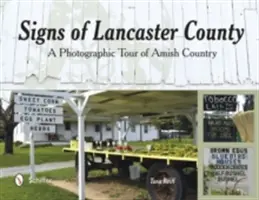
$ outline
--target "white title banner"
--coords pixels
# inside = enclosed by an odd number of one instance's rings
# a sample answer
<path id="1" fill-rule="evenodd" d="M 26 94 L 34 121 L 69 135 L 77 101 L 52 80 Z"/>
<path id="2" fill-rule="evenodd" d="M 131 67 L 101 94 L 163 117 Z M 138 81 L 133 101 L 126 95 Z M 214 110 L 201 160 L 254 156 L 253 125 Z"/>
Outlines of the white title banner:
<path id="1" fill-rule="evenodd" d="M 0 73 L 0 83 L 4 88 L 13 89 L 29 89 L 36 88 L 70 90 L 82 88 L 86 90 L 108 87 L 114 89 L 162 89 L 188 88 L 197 89 L 213 88 L 236 89 L 257 89 L 259 84 L 258 69 L 258 45 L 259 39 L 257 30 L 258 22 L 259 6 L 256 0 L 246 0 L 242 1 L 226 0 L 222 1 L 208 0 L 203 2 L 194 0 L 186 1 L 122 1 L 81 1 L 75 0 L 58 2 L 46 0 L 41 0 L 41 7 L 36 0 L 26 0 L 26 2 L 8 1 L 1 8 L 3 15 L 2 19 L 0 43 L 4 50 L 1 57 L 0 64 L 3 73 Z"/>

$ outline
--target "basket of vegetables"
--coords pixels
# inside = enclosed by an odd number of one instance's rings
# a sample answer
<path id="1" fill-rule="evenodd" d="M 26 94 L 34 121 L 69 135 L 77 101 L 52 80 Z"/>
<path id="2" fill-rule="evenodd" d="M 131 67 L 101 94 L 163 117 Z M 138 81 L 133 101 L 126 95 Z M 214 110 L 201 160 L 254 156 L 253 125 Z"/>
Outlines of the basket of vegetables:
<path id="1" fill-rule="evenodd" d="M 128 145 L 126 146 L 117 146 L 116 148 L 116 152 L 132 152 L 132 147 Z"/>
<path id="2" fill-rule="evenodd" d="M 123 146 L 116 146 L 116 152 L 123 152 Z"/>
<path id="3" fill-rule="evenodd" d="M 132 147 L 128 145 L 123 147 L 124 152 L 132 152 Z"/>

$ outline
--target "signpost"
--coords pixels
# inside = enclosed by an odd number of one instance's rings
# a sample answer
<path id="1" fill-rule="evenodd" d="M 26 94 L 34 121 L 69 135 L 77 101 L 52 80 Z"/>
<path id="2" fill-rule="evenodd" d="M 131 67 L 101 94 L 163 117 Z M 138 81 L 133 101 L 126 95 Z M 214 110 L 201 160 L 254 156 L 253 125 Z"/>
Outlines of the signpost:
<path id="1" fill-rule="evenodd" d="M 61 107 L 64 99 L 60 97 L 56 97 L 52 96 L 43 95 L 23 94 L 25 93 L 20 94 L 16 93 L 14 97 L 15 104 L 14 109 L 15 114 L 14 115 L 14 121 L 19 123 L 22 122 L 26 123 L 29 127 L 30 141 L 30 170 L 31 174 L 30 178 L 35 180 L 35 153 L 34 134 L 39 133 L 37 134 L 44 133 L 51 133 L 55 132 L 55 124 L 63 124 L 64 117 L 63 116 L 63 108 Z"/>
<path id="2" fill-rule="evenodd" d="M 19 97 L 15 96 L 15 103 L 24 105 L 54 105 L 62 105 L 61 100 L 59 99 L 65 99 L 66 101 L 76 114 L 78 118 L 78 126 L 79 134 L 78 132 L 79 140 L 79 146 L 78 150 L 79 158 L 79 175 L 80 175 L 78 191 L 78 196 L 79 200 L 85 199 L 85 163 L 84 140 L 84 119 L 87 114 L 90 110 L 90 108 L 86 108 L 87 103 L 90 96 L 95 95 L 99 93 L 105 92 L 105 90 L 94 90 L 92 91 L 88 91 L 82 94 L 76 95 L 72 95 L 68 93 L 60 92 L 56 92 L 34 91 L 29 93 L 31 94 L 25 94 L 21 95 L 24 97 Z M 60 98 L 56 99 L 56 102 L 54 97 L 48 97 L 52 95 L 53 96 L 62 96 L 62 98 Z M 77 104 L 72 98 L 73 97 L 79 100 Z M 37 97 L 32 98 L 32 96 L 37 94 Z M 30 163 L 34 163 L 33 158 Z M 35 174 L 35 170 L 31 170 L 34 172 L 31 172 Z M 33 136 L 32 138 L 31 136 L 32 140 L 33 142 Z M 35 103 L 40 102 L 39 104 Z M 45 95 L 45 97 L 41 97 Z M 48 102 L 49 104 L 45 103 Z M 44 99 L 42 100 L 39 99 Z"/>

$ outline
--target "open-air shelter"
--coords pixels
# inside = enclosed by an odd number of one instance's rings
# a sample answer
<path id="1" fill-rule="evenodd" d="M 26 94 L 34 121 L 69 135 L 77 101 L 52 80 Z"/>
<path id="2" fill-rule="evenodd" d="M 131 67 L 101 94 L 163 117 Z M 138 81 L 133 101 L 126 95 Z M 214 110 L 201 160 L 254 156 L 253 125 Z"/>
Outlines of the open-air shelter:
<path id="1" fill-rule="evenodd" d="M 44 95 L 62 97 L 66 101 L 63 106 L 65 119 L 77 120 L 78 124 L 79 152 L 79 172 L 80 176 L 79 183 L 79 199 L 84 199 L 85 195 L 85 183 L 84 177 L 85 170 L 84 143 L 84 121 L 108 121 L 112 122 L 113 135 L 115 132 L 116 122 L 120 118 L 126 116 L 130 117 L 134 121 L 139 121 L 147 119 L 151 117 L 155 117 L 170 115 L 184 115 L 192 122 L 194 131 L 196 131 L 197 94 L 197 91 L 110 91 L 98 90 L 96 91 L 59 91 L 61 92 L 53 91 L 24 91 L 26 94 L 30 93 L 36 95 Z M 121 138 L 121 133 L 118 129 L 119 137 L 119 141 Z M 194 133 L 194 143 L 196 140 L 196 133 Z M 16 92 L 23 93 L 23 91 L 15 91 Z"/>

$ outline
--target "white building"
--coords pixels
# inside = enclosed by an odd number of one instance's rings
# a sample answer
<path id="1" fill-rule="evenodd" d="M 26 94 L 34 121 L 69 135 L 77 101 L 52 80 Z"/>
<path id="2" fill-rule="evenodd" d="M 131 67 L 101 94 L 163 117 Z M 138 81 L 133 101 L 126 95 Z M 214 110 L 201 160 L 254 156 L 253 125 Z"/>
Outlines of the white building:
<path id="1" fill-rule="evenodd" d="M 138 124 L 129 128 L 128 127 L 128 121 L 121 121 L 121 134 L 122 136 L 126 134 L 127 141 L 144 141 L 151 140 L 159 138 L 159 132 L 154 126 L 146 124 Z M 100 140 L 111 139 L 118 140 L 118 129 L 114 129 L 116 130 L 114 136 L 112 133 L 112 128 L 110 124 L 102 123 L 104 124 L 90 122 L 85 124 L 85 137 L 92 137 L 96 140 Z M 61 125 L 56 125 L 56 133 L 61 141 L 70 141 L 73 137 L 77 136 L 77 122 L 65 122 Z M 28 127 L 23 123 L 19 123 L 14 130 L 14 142 L 19 141 L 24 143 L 28 143 L 30 139 L 29 136 L 29 132 Z M 34 135 L 34 141 L 39 142 L 46 142 L 49 140 L 47 134 L 42 133 L 42 134 L 38 133 Z"/>

